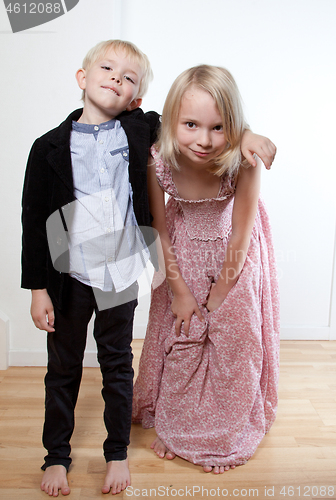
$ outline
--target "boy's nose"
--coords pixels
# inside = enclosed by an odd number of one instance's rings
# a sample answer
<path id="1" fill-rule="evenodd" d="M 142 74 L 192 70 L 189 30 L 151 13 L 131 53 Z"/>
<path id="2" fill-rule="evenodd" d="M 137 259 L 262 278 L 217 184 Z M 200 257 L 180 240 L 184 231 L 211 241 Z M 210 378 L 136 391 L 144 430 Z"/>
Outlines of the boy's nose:
<path id="1" fill-rule="evenodd" d="M 114 74 L 111 76 L 111 80 L 113 80 L 117 82 L 115 83 L 120 83 L 121 81 L 120 77 L 118 76 L 120 75 Z"/>

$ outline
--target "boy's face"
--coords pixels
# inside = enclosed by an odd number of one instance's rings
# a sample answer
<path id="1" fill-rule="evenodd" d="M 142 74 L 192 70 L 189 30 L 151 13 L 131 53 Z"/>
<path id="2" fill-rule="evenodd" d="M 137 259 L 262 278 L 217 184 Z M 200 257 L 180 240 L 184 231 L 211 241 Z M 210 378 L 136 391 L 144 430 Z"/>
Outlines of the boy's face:
<path id="1" fill-rule="evenodd" d="M 141 105 L 142 99 L 136 97 L 139 91 L 140 84 L 143 73 L 139 64 L 129 59 L 123 51 L 116 52 L 111 47 L 106 54 L 86 70 L 82 69 L 78 70 L 76 76 L 78 84 L 82 90 L 85 90 L 84 106 L 83 115 L 79 121 L 84 121 L 87 123 L 98 124 L 116 117 L 124 110 L 130 111 Z"/>

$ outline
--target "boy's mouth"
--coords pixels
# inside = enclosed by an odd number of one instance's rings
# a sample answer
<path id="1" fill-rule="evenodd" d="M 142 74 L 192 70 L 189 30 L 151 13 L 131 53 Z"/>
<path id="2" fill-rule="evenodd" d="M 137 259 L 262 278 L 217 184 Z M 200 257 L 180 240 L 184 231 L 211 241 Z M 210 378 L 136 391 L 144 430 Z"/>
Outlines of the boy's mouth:
<path id="1" fill-rule="evenodd" d="M 104 86 L 102 86 L 102 88 L 110 91 L 114 93 L 118 96 L 120 96 L 120 95 L 114 87 Z"/>

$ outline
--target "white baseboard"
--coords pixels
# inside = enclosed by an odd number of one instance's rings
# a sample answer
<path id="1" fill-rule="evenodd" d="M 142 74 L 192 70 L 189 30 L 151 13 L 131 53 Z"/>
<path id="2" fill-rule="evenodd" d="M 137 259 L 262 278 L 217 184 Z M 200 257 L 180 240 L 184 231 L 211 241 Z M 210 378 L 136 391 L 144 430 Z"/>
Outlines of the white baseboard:
<path id="1" fill-rule="evenodd" d="M 286 326 L 281 329 L 280 340 L 334 340 L 330 336 L 330 328 L 328 327 Z M 47 362 L 47 355 L 45 351 L 12 351 L 9 352 L 9 366 L 46 366 Z M 84 367 L 99 367 L 97 359 L 96 351 L 92 350 L 85 352 L 84 363 Z M 134 339 L 143 339 L 145 334 L 145 325 L 137 325 L 134 329 Z"/>
<path id="2" fill-rule="evenodd" d="M 8 355 L 9 347 L 9 318 L 0 310 L 0 370 L 6 370 L 9 365 Z"/>
<path id="3" fill-rule="evenodd" d="M 300 326 L 294 325 L 296 326 L 285 326 L 281 327 L 280 332 L 280 340 L 315 340 L 319 341 L 326 340 L 333 340 L 330 327 L 320 327 Z"/>
<path id="4" fill-rule="evenodd" d="M 47 353 L 44 351 L 10 351 L 9 356 L 9 366 L 47 366 Z M 96 352 L 90 351 L 86 351 L 84 359 L 84 367 L 99 367 L 97 356 Z"/>
<path id="5" fill-rule="evenodd" d="M 11 350 L 9 353 L 9 359 L 7 367 L 0 368 L 4 370 L 9 366 L 47 366 L 47 355 L 46 351 L 28 351 Z M 91 349 L 85 351 L 84 362 L 84 367 L 99 367 L 96 351 Z M 143 339 L 145 335 L 146 329 L 146 324 L 140 325 L 139 324 L 134 326 L 133 337 L 135 339 Z"/>

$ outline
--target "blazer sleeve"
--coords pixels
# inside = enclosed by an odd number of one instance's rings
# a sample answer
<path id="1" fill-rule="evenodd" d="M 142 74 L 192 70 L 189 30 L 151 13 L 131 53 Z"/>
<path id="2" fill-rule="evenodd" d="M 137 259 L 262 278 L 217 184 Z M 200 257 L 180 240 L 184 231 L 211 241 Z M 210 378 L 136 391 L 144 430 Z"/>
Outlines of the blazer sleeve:
<path id="1" fill-rule="evenodd" d="M 48 246 L 46 231 L 46 223 L 49 213 L 48 165 L 45 158 L 46 154 L 43 147 L 41 139 L 37 139 L 33 145 L 30 152 L 27 164 L 24 183 L 22 201 L 22 268 L 21 287 L 31 289 L 38 289 L 47 288 L 48 283 L 47 272 Z"/>
<path id="2" fill-rule="evenodd" d="M 160 115 L 154 111 L 149 111 L 151 112 L 146 112 L 144 116 L 145 117 L 145 121 L 149 124 L 150 130 L 150 146 L 154 144 L 155 143 L 157 139 L 161 121 L 160 120 Z"/>

